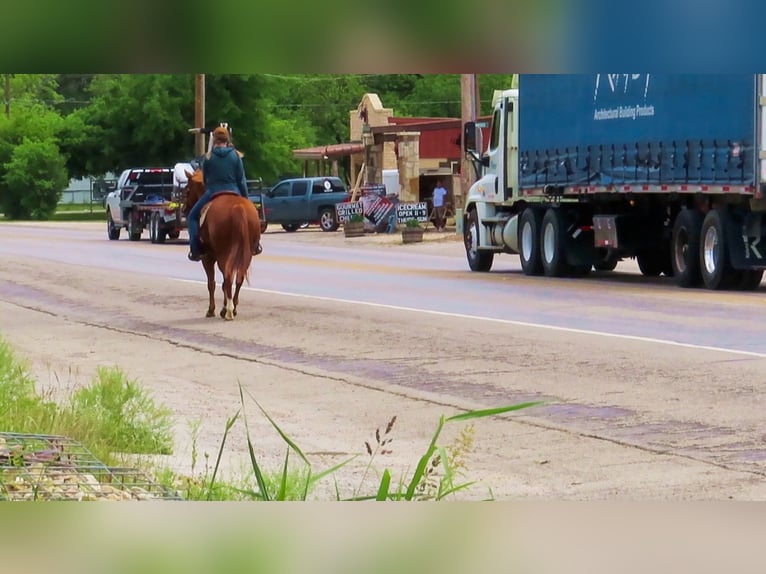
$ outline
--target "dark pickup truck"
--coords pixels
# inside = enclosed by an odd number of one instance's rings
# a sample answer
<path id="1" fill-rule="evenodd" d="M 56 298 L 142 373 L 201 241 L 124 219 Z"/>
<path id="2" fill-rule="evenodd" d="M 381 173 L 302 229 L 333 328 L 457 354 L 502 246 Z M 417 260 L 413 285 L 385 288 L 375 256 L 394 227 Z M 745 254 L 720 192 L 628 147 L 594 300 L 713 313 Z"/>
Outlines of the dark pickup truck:
<path id="1" fill-rule="evenodd" d="M 307 223 L 318 223 L 321 229 L 328 232 L 338 230 L 339 224 L 334 205 L 350 200 L 350 193 L 340 178 L 322 176 L 318 177 L 284 179 L 270 189 L 262 192 L 261 198 L 265 221 L 270 224 L 279 224 L 288 232 L 295 231 Z"/>

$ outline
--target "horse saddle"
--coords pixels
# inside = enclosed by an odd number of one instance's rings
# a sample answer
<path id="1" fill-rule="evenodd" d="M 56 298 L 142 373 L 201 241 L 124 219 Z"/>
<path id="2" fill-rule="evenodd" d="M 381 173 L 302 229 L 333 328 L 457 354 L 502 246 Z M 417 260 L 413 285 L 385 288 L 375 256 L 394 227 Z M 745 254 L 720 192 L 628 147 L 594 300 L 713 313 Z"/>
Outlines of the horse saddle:
<path id="1" fill-rule="evenodd" d="M 223 190 L 214 193 L 209 200 L 203 207 L 200 214 L 200 228 L 203 226 L 209 209 L 212 204 L 213 200 L 220 195 L 234 195 L 238 196 L 242 195 L 237 191 L 227 190 Z"/>

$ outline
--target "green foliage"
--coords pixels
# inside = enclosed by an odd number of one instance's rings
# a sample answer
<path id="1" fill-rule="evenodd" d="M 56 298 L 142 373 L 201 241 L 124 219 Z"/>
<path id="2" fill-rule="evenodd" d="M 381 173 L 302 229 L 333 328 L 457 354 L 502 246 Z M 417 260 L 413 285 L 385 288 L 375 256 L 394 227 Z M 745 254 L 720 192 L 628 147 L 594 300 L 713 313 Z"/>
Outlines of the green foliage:
<path id="1" fill-rule="evenodd" d="M 193 136 L 186 131 L 194 125 L 194 83 L 192 75 L 167 75 L 146 74 L 142 75 L 101 75 L 94 77 L 89 87 L 91 98 L 89 105 L 73 113 L 82 124 L 93 126 L 85 132 L 85 136 L 76 149 L 88 158 L 87 169 L 91 174 L 100 174 L 109 171 L 117 171 L 125 166 L 170 165 L 191 157 L 193 150 Z"/>
<path id="2" fill-rule="evenodd" d="M 41 432 L 40 420 L 49 418 L 51 407 L 36 393 L 34 381 L 29 373 L 27 364 L 18 359 L 9 344 L 0 338 L 0 430 L 4 431 L 25 432 Z"/>
<path id="3" fill-rule="evenodd" d="M 405 221 L 405 227 L 413 229 L 420 228 L 420 223 L 417 219 L 413 218 L 412 218 Z"/>
<path id="4" fill-rule="evenodd" d="M 49 140 L 42 141 L 25 139 L 22 143 L 13 149 L 10 161 L 3 166 L 4 175 L 0 195 L 0 206 L 5 215 L 13 219 L 29 218 L 41 220 L 47 219 L 54 213 L 62 191 L 67 187 L 68 179 L 64 159 L 53 141 Z"/>
<path id="5" fill-rule="evenodd" d="M 206 471 L 202 477 L 180 477 L 169 471 L 163 473 L 163 483 L 184 493 L 185 498 L 192 500 L 223 500 L 228 495 L 230 500 L 244 500 L 281 501 L 292 500 L 305 501 L 318 482 L 334 474 L 357 457 L 353 456 L 332 467 L 315 474 L 309 460 L 297 444 L 287 435 L 267 412 L 240 384 L 239 388 L 241 409 L 227 421 L 213 473 Z M 536 406 L 543 403 L 531 402 L 501 407 L 471 411 L 448 417 L 442 416 L 426 450 L 419 460 L 415 470 L 408 481 L 403 477 L 392 487 L 392 472 L 385 468 L 374 494 L 360 496 L 359 492 L 376 456 L 390 453 L 391 432 L 397 417 L 392 418 L 383 432 L 376 430 L 376 446 L 373 450 L 369 442 L 365 443 L 370 460 L 360 480 L 360 485 L 349 500 L 357 501 L 368 500 L 387 501 L 443 500 L 471 486 L 474 482 L 456 483 L 465 467 L 464 453 L 471 448 L 473 437 L 473 424 L 463 430 L 452 445 L 445 447 L 437 443 L 446 423 L 471 421 Z M 282 471 L 268 472 L 258 460 L 251 436 L 245 411 L 245 396 L 246 392 L 287 446 Z M 219 465 L 228 436 L 241 414 L 243 418 L 252 473 L 234 484 L 217 480 Z M 303 465 L 297 468 L 289 465 L 290 453 L 298 456 Z M 341 499 L 336 482 L 336 497 Z M 441 476 L 436 476 L 437 468 L 441 468 Z"/>
<path id="6" fill-rule="evenodd" d="M 101 439 L 117 452 L 137 454 L 170 454 L 172 450 L 172 428 L 171 411 L 165 407 L 157 405 L 145 390 L 134 380 L 128 379 L 120 369 L 100 367 L 91 385 L 77 390 L 70 398 L 71 410 L 79 415 L 81 424 L 101 428 Z"/>
<path id="7" fill-rule="evenodd" d="M 118 453 L 141 454 L 169 454 L 172 449 L 172 422 L 169 409 L 156 404 L 136 381 L 128 380 L 119 369 L 100 368 L 89 385 L 79 389 L 63 405 L 38 392 L 25 362 L 18 359 L 7 342 L 0 338 L 0 430 L 12 432 L 60 435 L 69 437 L 80 442 L 97 457 L 108 464 L 117 460 Z"/>

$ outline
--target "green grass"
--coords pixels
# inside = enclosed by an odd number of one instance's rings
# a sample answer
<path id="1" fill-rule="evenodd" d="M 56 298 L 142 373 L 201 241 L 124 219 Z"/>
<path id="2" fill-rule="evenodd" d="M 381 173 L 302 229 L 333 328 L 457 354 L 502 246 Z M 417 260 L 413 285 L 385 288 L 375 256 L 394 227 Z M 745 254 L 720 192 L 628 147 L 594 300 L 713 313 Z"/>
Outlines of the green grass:
<path id="1" fill-rule="evenodd" d="M 70 221 L 95 221 L 106 222 L 105 210 L 101 209 L 95 210 L 92 213 L 88 212 L 57 212 L 53 214 L 49 221 L 55 221 L 59 222 Z"/>
<path id="2" fill-rule="evenodd" d="M 128 379 L 119 368 L 99 368 L 89 384 L 76 390 L 64 402 L 57 402 L 37 391 L 26 363 L 17 358 L 9 344 L 0 337 L 0 431 L 60 435 L 77 440 L 106 464 L 117 464 L 124 454 L 168 454 L 172 452 L 172 416 L 170 410 L 156 403 L 137 381 Z"/>
<path id="3" fill-rule="evenodd" d="M 79 212 L 88 212 L 93 211 L 104 212 L 104 206 L 103 202 L 96 202 L 92 203 L 75 203 L 57 204 L 56 213 Z"/>

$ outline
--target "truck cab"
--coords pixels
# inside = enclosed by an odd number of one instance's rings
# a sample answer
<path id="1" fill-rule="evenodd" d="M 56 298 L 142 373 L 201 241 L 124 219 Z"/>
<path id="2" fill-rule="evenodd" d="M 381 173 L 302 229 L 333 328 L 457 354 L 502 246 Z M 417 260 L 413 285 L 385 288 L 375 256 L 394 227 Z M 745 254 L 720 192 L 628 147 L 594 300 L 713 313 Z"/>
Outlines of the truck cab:
<path id="1" fill-rule="evenodd" d="M 518 89 L 495 91 L 493 98 L 493 114 L 491 122 L 490 139 L 484 153 L 473 148 L 476 140 L 467 141 L 468 147 L 467 151 L 483 174 L 471 187 L 468 194 L 469 201 L 473 198 L 493 202 L 503 202 L 518 197 L 518 130 L 519 98 Z M 474 123 L 468 123 L 467 130 L 476 130 Z"/>

